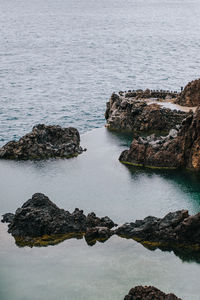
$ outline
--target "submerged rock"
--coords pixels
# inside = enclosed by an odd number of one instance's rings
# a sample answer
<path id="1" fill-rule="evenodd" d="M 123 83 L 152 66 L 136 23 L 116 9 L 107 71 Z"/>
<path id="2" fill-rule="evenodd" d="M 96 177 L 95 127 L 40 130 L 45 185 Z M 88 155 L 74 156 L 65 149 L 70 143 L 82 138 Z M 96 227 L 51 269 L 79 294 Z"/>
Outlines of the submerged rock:
<path id="1" fill-rule="evenodd" d="M 200 171 L 200 106 L 196 110 L 195 115 L 191 112 L 189 116 L 183 121 L 179 129 L 176 129 L 177 132 L 173 131 L 166 137 L 162 137 L 153 141 L 143 138 L 134 139 L 131 145 L 129 150 L 126 150 L 121 153 L 119 160 L 124 163 L 129 164 L 147 167 L 158 168 L 186 168 L 192 170 Z"/>
<path id="2" fill-rule="evenodd" d="M 74 237 L 81 238 L 92 228 L 96 228 L 99 233 L 99 237 L 102 238 L 103 231 L 98 228 L 105 228 L 107 236 L 111 236 L 111 228 L 116 225 L 109 217 L 98 218 L 94 213 L 90 213 L 88 216 L 84 215 L 83 210 L 75 209 L 73 213 L 64 210 L 59 208 L 45 195 L 40 193 L 36 193 L 26 202 L 21 206 L 23 207 L 17 209 L 15 215 L 4 215 L 2 222 L 10 222 L 8 232 L 12 234 L 19 245 L 37 245 L 37 246 L 41 245 L 54 244 L 68 238 Z M 88 233 L 88 240 L 90 240 Z M 96 238 L 98 241 L 98 236 Z"/>
<path id="3" fill-rule="evenodd" d="M 153 286 L 136 286 L 129 291 L 128 295 L 125 296 L 124 300 L 164 300 L 181 300 L 181 299 L 176 297 L 174 294 L 170 293 L 171 294 L 166 294 Z"/>
<path id="4" fill-rule="evenodd" d="M 174 128 L 176 125 L 181 123 L 183 119 L 187 117 L 188 113 L 178 110 L 173 110 L 168 108 L 162 107 L 163 102 L 160 99 L 167 97 L 172 97 L 178 94 L 172 94 L 165 92 L 150 92 L 150 89 L 145 92 L 129 92 L 125 94 L 120 93 L 118 94 L 113 93 L 110 100 L 107 104 L 107 109 L 105 115 L 107 122 L 106 126 L 108 129 L 120 131 L 125 132 L 136 132 L 140 133 L 145 132 L 168 133 L 170 129 Z M 146 100 L 155 97 L 156 95 L 160 101 L 155 102 L 155 98 L 152 99 L 152 103 Z"/>
<path id="5" fill-rule="evenodd" d="M 121 226 L 116 229 L 115 233 L 122 237 L 131 238 L 139 242 L 148 247 L 161 248 L 163 247 L 168 250 L 179 249 L 179 250 L 183 249 L 183 253 L 187 248 L 191 252 L 197 251 L 198 253 L 200 250 L 200 213 L 190 216 L 187 210 L 180 210 L 182 211 L 171 212 L 162 218 L 159 218 L 151 216 L 146 217 L 142 220 L 136 220 L 135 222 L 127 223 Z"/>
<path id="6" fill-rule="evenodd" d="M 19 139 L 19 141 L 10 141 L 0 149 L 0 159 L 18 159 L 22 160 L 35 159 L 45 159 L 58 157 L 63 158 L 69 158 L 81 154 L 83 150 L 80 146 L 80 137 L 79 133 L 77 129 L 71 127 L 67 128 L 63 128 L 55 125 L 47 126 L 43 124 L 40 124 L 33 127 L 32 132 L 27 134 Z"/>
<path id="7" fill-rule="evenodd" d="M 187 84 L 182 92 L 180 93 L 175 101 L 177 104 L 185 106 L 192 107 L 200 105 L 200 79 L 198 79 L 193 81 L 192 81 Z"/>

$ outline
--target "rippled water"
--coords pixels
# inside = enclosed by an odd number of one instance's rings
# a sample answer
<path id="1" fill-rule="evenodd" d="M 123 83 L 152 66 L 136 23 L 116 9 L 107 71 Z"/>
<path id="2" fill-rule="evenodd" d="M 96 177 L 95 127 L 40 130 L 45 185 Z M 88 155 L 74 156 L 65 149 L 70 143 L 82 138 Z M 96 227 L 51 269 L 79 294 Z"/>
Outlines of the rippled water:
<path id="1" fill-rule="evenodd" d="M 83 133 L 104 125 L 105 104 L 113 91 L 147 87 L 178 90 L 189 81 L 199 77 L 200 61 L 200 4 L 199 0 L 190 1 L 184 0 L 114 0 L 84 0 L 47 0 L 43 1 L 35 0 L 0 0 L 0 145 L 29 131 L 37 123 L 58 124 L 64 126 L 75 126 Z M 200 208 L 200 197 L 199 176 L 186 172 L 156 172 L 126 167 L 117 162 L 120 153 L 130 142 L 129 138 L 107 132 L 105 129 L 97 129 L 82 135 L 82 146 L 89 150 L 73 160 L 55 160 L 40 162 L 18 162 L 0 161 L 0 214 L 13 211 L 36 192 L 44 192 L 59 206 L 71 211 L 76 207 L 82 208 L 86 212 L 95 211 L 99 216 L 108 215 L 119 224 L 149 215 L 164 216 L 167 212 L 179 209 L 189 209 L 190 213 L 198 212 Z M 150 251 L 133 241 L 113 237 L 104 244 L 97 243 L 94 247 L 87 246 L 84 240 L 68 240 L 58 245 L 44 248 L 19 248 L 15 245 L 14 240 L 7 232 L 7 225 L 0 223 L 0 300 L 31 300 L 44 299 L 91 300 L 96 299 L 121 300 L 131 287 L 140 284 L 154 285 L 166 292 L 173 292 L 185 300 L 199 300 L 199 286 L 200 268 L 197 259 L 180 257 L 171 252 Z"/>
<path id="2" fill-rule="evenodd" d="M 33 125 L 40 122 L 47 123 L 54 123 L 66 126 L 71 125 L 77 127 L 82 133 L 96 127 L 101 127 L 104 123 L 104 117 L 105 103 L 113 91 L 124 90 L 136 88 L 158 88 L 178 90 L 190 80 L 199 77 L 200 61 L 199 51 L 200 47 L 200 0 L 114 0 L 64 0 L 25 0 L 0 0 L 0 122 L 0 140 L 1 144 L 13 138 L 17 138 L 31 129 Z"/>

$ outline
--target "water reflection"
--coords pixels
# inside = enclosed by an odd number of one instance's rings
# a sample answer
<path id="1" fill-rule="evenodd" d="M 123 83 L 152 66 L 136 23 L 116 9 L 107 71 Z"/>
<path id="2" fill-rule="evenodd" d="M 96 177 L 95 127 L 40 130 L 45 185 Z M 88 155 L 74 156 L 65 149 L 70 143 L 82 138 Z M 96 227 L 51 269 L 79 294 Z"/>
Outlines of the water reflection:
<path id="1" fill-rule="evenodd" d="M 67 240 L 74 239 L 81 240 L 85 241 L 88 246 L 94 246 L 98 243 L 104 243 L 108 241 L 111 236 L 104 238 L 92 238 L 88 237 L 83 233 L 68 233 L 66 234 L 44 235 L 45 236 L 30 238 L 32 237 L 20 237 L 14 236 L 15 243 L 19 248 L 28 247 L 32 248 L 33 247 L 41 247 L 54 246 L 59 244 Z M 155 251 L 155 250 L 159 249 L 164 252 L 172 252 L 184 262 L 193 262 L 200 263 L 200 249 L 199 245 L 164 245 L 159 243 L 151 242 L 146 242 L 148 241 L 143 242 L 133 238 L 134 239 L 118 236 L 121 240 L 128 239 L 134 242 L 139 243 L 147 249 L 151 251 Z"/>

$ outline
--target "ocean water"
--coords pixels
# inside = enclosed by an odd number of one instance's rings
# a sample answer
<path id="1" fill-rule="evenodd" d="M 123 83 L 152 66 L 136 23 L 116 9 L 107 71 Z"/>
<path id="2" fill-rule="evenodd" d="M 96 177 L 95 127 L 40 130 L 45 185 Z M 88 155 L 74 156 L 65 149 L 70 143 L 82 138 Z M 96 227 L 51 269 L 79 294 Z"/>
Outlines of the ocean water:
<path id="1" fill-rule="evenodd" d="M 0 141 L 1 145 L 10 139 L 14 139 L 31 130 L 32 126 L 37 123 L 58 124 L 64 126 L 76 126 L 82 133 L 104 125 L 104 118 L 105 104 L 113 91 L 143 88 L 178 90 L 188 82 L 200 76 L 200 56 L 199 52 L 200 44 L 200 0 L 83 0 L 16 0 L 0 0 Z"/>
<path id="2" fill-rule="evenodd" d="M 113 91 L 143 88 L 178 90 L 189 81 L 199 77 L 200 63 L 200 2 L 184 0 L 117 0 L 113 1 L 109 0 L 47 0 L 43 1 L 35 0 L 0 0 L 0 146 L 12 139 L 16 139 L 28 132 L 37 123 L 55 124 L 77 127 L 81 134 L 81 145 L 89 150 L 76 158 L 68 160 L 54 160 L 35 162 L 0 161 L 0 215 L 7 212 L 13 212 L 36 192 L 43 192 L 60 207 L 71 211 L 78 207 L 87 213 L 93 211 L 99 216 L 107 215 L 119 224 L 152 215 L 161 217 L 170 211 L 181 209 L 188 209 L 190 213 L 200 212 L 200 196 L 199 175 L 188 172 L 151 171 L 124 166 L 118 162 L 119 153 L 130 145 L 131 138 L 126 136 L 109 132 L 103 127 L 105 123 L 104 114 L 106 103 Z M 165 292 L 172 292 L 184 300 L 199 300 L 200 289 L 199 284 L 200 270 L 199 259 L 192 257 L 181 257 L 172 252 L 150 251 L 134 241 L 122 239 L 114 236 L 103 244 L 99 243 L 90 248 L 83 240 L 70 239 L 55 246 L 41 248 L 17 247 L 12 237 L 7 232 L 7 225 L 0 223 L 0 300 L 52 300 L 56 299 L 67 300 L 121 300 L 130 288 L 137 285 L 154 285 Z"/>

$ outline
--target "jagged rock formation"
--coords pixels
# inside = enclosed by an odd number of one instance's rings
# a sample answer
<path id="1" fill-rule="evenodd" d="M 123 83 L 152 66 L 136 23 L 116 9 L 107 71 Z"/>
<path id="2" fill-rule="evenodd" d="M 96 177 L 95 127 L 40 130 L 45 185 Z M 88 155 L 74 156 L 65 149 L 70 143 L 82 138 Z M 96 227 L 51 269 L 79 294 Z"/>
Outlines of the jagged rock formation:
<path id="1" fill-rule="evenodd" d="M 167 133 L 178 124 L 180 124 L 185 117 L 189 114 L 179 110 L 173 110 L 161 106 L 162 102 L 161 100 L 166 98 L 172 99 L 178 94 L 174 93 L 175 94 L 164 92 L 152 92 L 149 90 L 144 91 L 123 93 L 117 94 L 113 93 L 108 103 L 107 104 L 107 108 L 105 113 L 105 117 L 107 121 L 106 127 L 112 130 L 116 130 L 124 132 L 137 132 L 139 133 L 144 132 Z M 161 101 L 156 103 L 148 103 L 147 100 L 154 97 L 156 97 Z"/>
<path id="2" fill-rule="evenodd" d="M 125 296 L 124 300 L 181 300 L 181 299 L 176 297 L 174 294 L 170 293 L 171 294 L 166 294 L 153 286 L 136 286 L 129 291 L 128 295 Z"/>
<path id="3" fill-rule="evenodd" d="M 19 141 L 10 141 L 0 149 L 0 159 L 18 159 L 22 160 L 35 159 L 45 159 L 58 157 L 61 158 L 68 158 L 79 155 L 83 150 L 80 146 L 80 137 L 79 133 L 77 129 L 71 127 L 67 128 L 63 128 L 59 126 L 47 126 L 43 124 L 40 124 L 33 127 L 32 132 L 27 134 L 19 139 Z"/>
<path id="4" fill-rule="evenodd" d="M 182 123 L 180 129 L 176 130 L 172 130 L 168 136 L 157 139 L 154 137 L 142 138 L 134 139 L 129 149 L 122 152 L 119 158 L 121 162 L 134 165 L 156 168 L 186 168 L 192 170 L 200 170 L 200 108 L 197 108 L 195 114 L 191 113 Z"/>
<path id="5" fill-rule="evenodd" d="M 36 193 L 26 202 L 21 206 L 23 207 L 17 209 L 15 214 L 4 214 L 2 222 L 10 222 L 8 232 L 14 236 L 17 244 L 21 245 L 27 245 L 31 246 L 36 245 L 48 245 L 48 240 L 51 244 L 59 242 L 67 238 L 73 237 L 82 238 L 85 233 L 92 228 L 97 228 L 97 231 L 106 230 L 106 234 L 99 236 L 105 240 L 113 234 L 110 229 L 116 225 L 109 217 L 97 218 L 94 212 L 87 215 L 89 216 L 84 215 L 83 211 L 76 208 L 73 213 L 64 210 L 59 208 L 45 195 L 40 193 Z M 87 241 L 92 240 L 88 234 Z M 94 239 L 94 234 L 91 238 Z M 98 241 L 98 236 L 95 237 Z"/>
<path id="6" fill-rule="evenodd" d="M 182 92 L 180 93 L 175 101 L 177 104 L 190 107 L 197 106 L 200 104 L 200 79 L 198 79 L 193 81 L 192 81 L 187 84 Z"/>
<path id="7" fill-rule="evenodd" d="M 135 222 L 127 223 L 117 228 L 115 232 L 120 236 L 127 238 L 131 238 L 143 244 L 144 246 L 158 248 L 166 248 L 169 250 L 178 249 L 180 250 L 185 248 L 192 252 L 193 251 L 200 251 L 200 213 L 190 216 L 187 210 L 180 210 L 182 211 L 171 212 L 167 214 L 164 218 L 159 218 L 150 216 L 145 218 L 142 220 L 136 220 Z"/>

